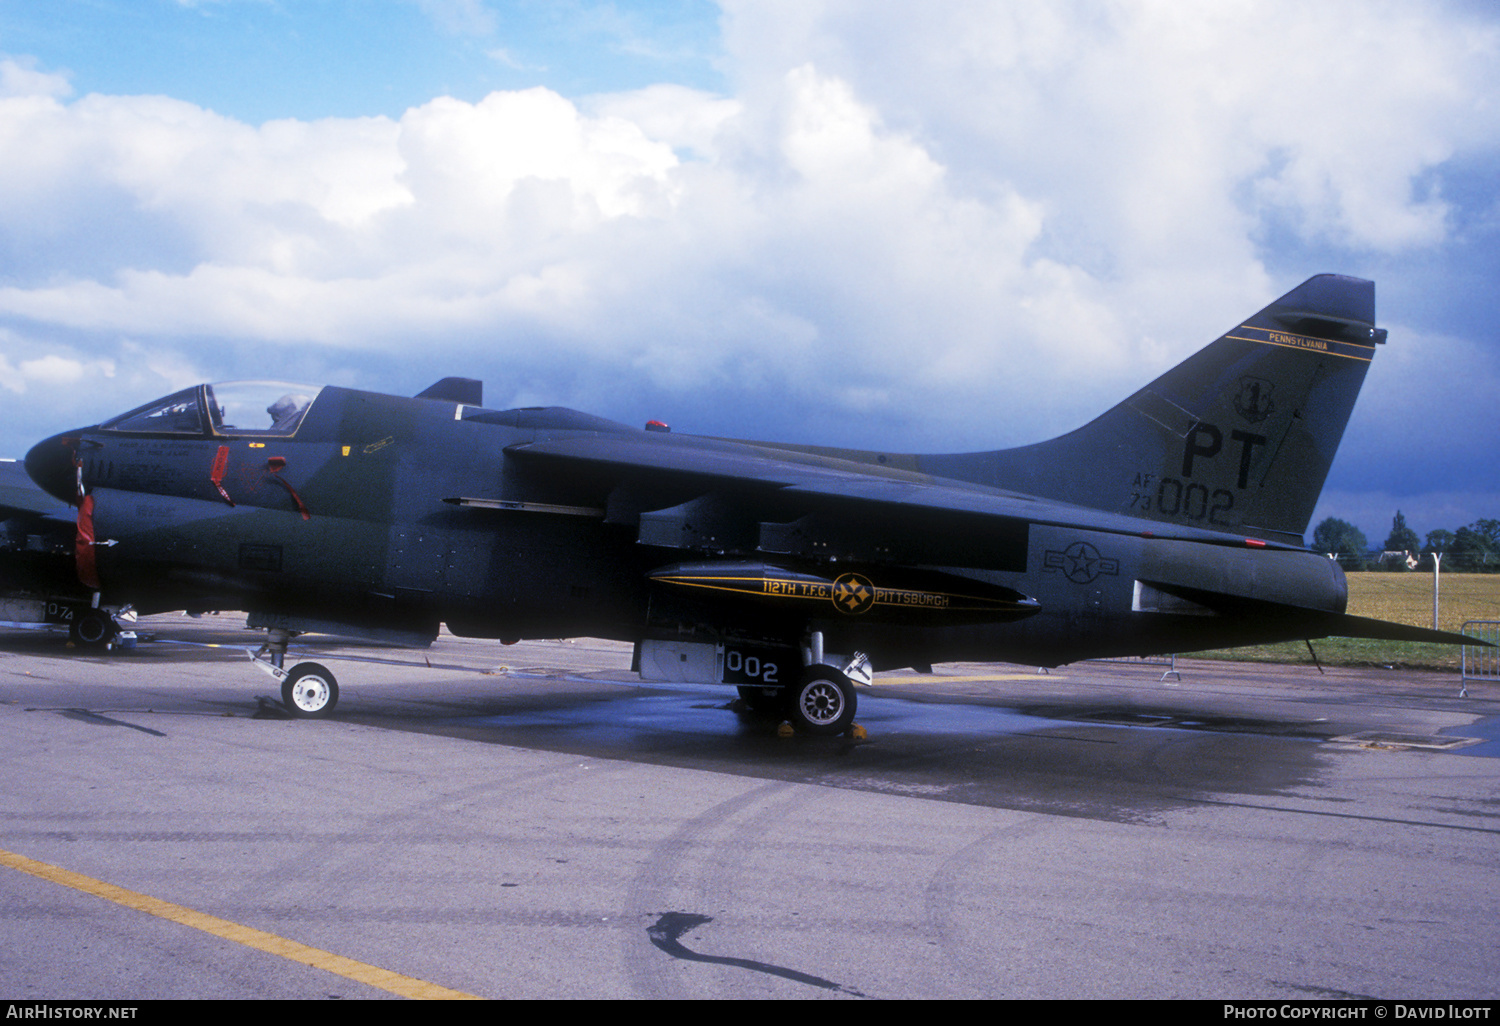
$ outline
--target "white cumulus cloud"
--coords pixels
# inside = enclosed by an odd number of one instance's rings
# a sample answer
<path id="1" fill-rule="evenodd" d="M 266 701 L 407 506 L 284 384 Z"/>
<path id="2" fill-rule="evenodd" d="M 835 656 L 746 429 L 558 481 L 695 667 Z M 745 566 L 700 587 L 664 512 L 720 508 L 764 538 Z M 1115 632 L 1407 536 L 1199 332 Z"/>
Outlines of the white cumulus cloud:
<path id="1" fill-rule="evenodd" d="M 1073 427 L 1312 273 L 1439 254 L 1461 234 L 1445 175 L 1455 164 L 1493 161 L 1500 125 L 1496 23 L 1458 5 L 1250 0 L 1194 5 L 1146 0 L 952 1 L 918 7 L 887 0 L 723 0 L 728 96 L 665 83 L 629 93 L 572 99 L 542 88 L 493 93 L 475 103 L 439 96 L 399 116 L 244 124 L 170 97 L 71 95 L 66 78 L 11 59 L 0 70 L 0 327 L 83 360 L 161 361 L 215 378 L 262 376 L 282 365 L 347 383 L 413 391 L 446 372 L 488 377 L 490 402 L 564 402 L 628 419 L 671 412 L 688 429 L 883 446 L 1017 444 Z M 482 4 L 425 2 L 426 11 L 456 31 L 489 32 Z M 99 417 L 152 396 L 101 398 Z M 8 349 L 6 371 L 43 356 Z M 130 376 L 143 390 L 164 375 Z"/>

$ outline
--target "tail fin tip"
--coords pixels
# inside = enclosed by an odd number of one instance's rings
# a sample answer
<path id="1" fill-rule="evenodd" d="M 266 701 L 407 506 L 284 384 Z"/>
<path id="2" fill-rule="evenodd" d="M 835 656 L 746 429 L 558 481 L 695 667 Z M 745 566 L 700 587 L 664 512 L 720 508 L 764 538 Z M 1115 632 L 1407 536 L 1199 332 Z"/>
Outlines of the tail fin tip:
<path id="1" fill-rule="evenodd" d="M 1304 332 L 1316 332 L 1373 337 L 1376 342 L 1384 342 L 1386 332 L 1375 329 L 1375 285 L 1373 281 L 1334 274 L 1321 274 L 1310 278 L 1272 304 L 1266 311 L 1267 315 L 1287 328 Z"/>

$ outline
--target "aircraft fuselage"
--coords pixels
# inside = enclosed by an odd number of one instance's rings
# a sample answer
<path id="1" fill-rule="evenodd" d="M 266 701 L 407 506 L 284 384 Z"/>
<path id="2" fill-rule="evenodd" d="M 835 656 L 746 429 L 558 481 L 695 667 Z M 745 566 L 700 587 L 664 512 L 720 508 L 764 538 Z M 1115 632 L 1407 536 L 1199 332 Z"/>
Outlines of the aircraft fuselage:
<path id="1" fill-rule="evenodd" d="M 1049 665 L 1099 655 L 1138 654 L 1248 643 L 1286 636 L 1278 619 L 1225 617 L 1161 586 L 1340 613 L 1346 590 L 1336 563 L 1309 553 L 1160 537 L 1147 520 L 1134 532 L 1006 520 L 980 566 L 898 562 L 847 540 L 824 551 L 775 542 L 778 519 L 801 511 L 775 491 L 715 480 L 712 468 L 625 475 L 603 465 L 566 476 L 536 472 L 514 451 L 534 444 L 615 439 L 673 448 L 678 464 L 697 450 L 749 460 L 775 452 L 773 447 L 640 431 L 560 409 L 495 411 L 432 399 L 410 399 L 329 387 L 320 392 L 291 437 L 221 431 L 157 433 L 101 426 L 67 433 L 38 446 L 29 464 L 52 492 L 76 497 L 75 451 L 91 507 L 94 570 L 103 599 L 148 612 L 182 608 L 247 610 L 253 622 L 419 641 L 445 622 L 456 634 L 509 640 L 587 635 L 619 639 L 698 637 L 792 645 L 816 629 L 834 651 L 866 651 L 877 666 L 921 665 L 940 659 L 997 659 Z M 706 494 L 737 496 L 744 516 L 721 510 L 660 517 Z M 950 481 L 983 503 L 986 489 Z M 803 463 L 848 463 L 801 452 Z"/>
<path id="2" fill-rule="evenodd" d="M 590 635 L 636 642 L 637 667 L 652 679 L 736 683 L 745 699 L 814 732 L 839 733 L 853 722 L 855 685 L 881 669 L 955 660 L 1002 660 L 1046 666 L 1098 656 L 1155 654 L 1335 635 L 1455 644 L 1463 637 L 1346 615 L 1346 581 L 1334 561 L 1306 550 L 1302 540 L 1362 384 L 1386 333 L 1376 326 L 1373 282 L 1322 274 L 1300 285 L 1077 430 L 1041 443 L 986 452 L 918 455 L 717 439 L 634 428 L 562 408 L 486 410 L 474 380 L 447 377 L 414 398 L 261 381 L 200 385 L 33 447 L 25 469 L 49 493 L 77 505 L 76 571 L 97 607 L 244 609 L 252 626 L 266 628 L 271 671 L 294 715 L 324 715 L 338 701 L 334 676 L 318 663 L 282 668 L 288 638 L 299 632 L 339 633 L 410 645 L 429 642 L 443 623 L 457 634 L 512 640 Z"/>

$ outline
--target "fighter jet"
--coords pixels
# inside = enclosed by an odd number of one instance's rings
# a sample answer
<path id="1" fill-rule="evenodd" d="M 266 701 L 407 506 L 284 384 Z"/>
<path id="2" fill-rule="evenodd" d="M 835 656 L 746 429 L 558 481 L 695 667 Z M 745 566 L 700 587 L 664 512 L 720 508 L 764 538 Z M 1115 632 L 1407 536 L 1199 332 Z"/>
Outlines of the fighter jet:
<path id="1" fill-rule="evenodd" d="M 75 528 L 73 511 L 65 503 L 39 490 L 25 474 L 22 464 L 8 459 L 0 460 L 0 621 L 68 628 L 74 644 L 95 649 L 108 644 L 120 626 L 112 616 L 123 609 L 107 610 L 92 605 L 95 594 L 80 583 L 74 570 Z"/>
<path id="2" fill-rule="evenodd" d="M 26 471 L 53 496 L 76 506 L 76 572 L 99 608 L 246 610 L 249 626 L 268 630 L 262 657 L 292 715 L 315 717 L 334 709 L 339 685 L 322 665 L 282 666 L 288 640 L 300 632 L 340 633 L 395 644 L 429 644 L 443 623 L 456 635 L 504 640 L 590 636 L 631 641 L 644 679 L 732 684 L 746 701 L 814 734 L 845 732 L 874 668 L 930 668 L 933 661 L 990 660 L 1049 666 L 1095 657 L 1156 654 L 1335 635 L 1461 643 L 1462 637 L 1346 615 L 1347 584 L 1337 563 L 1304 547 L 1303 536 L 1361 385 L 1386 332 L 1375 326 L 1373 282 L 1324 274 L 1310 279 L 1079 430 L 1039 444 L 982 453 L 919 455 L 687 436 L 653 422 L 640 429 L 564 408 L 485 409 L 479 381 L 448 377 L 413 398 L 274 382 L 196 385 L 94 425 L 46 438 L 26 455 Z"/>

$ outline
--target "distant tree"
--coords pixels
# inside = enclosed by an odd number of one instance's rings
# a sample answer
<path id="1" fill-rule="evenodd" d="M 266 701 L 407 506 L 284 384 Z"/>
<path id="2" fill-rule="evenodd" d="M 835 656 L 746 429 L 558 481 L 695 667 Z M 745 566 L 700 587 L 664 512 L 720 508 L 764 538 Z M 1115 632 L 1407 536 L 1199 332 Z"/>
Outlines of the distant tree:
<path id="1" fill-rule="evenodd" d="M 1407 524 L 1403 513 L 1398 510 L 1393 518 L 1392 529 L 1384 544 L 1385 551 L 1414 553 L 1420 550 L 1420 537 Z M 1408 570 L 1406 560 L 1397 559 L 1385 564 L 1386 568 L 1392 570 Z"/>
<path id="2" fill-rule="evenodd" d="M 1500 520 L 1494 519 L 1481 519 L 1470 525 L 1470 529 L 1483 536 L 1494 550 L 1500 551 Z"/>
<path id="3" fill-rule="evenodd" d="M 1474 572 L 1489 572 L 1500 568 L 1496 546 L 1482 532 L 1471 527 L 1460 527 L 1456 533 L 1450 551 L 1453 562 L 1453 569 Z"/>
<path id="4" fill-rule="evenodd" d="M 1423 548 L 1424 552 L 1446 553 L 1452 549 L 1455 538 L 1454 532 L 1443 529 L 1437 529 L 1428 533 Z"/>
<path id="5" fill-rule="evenodd" d="M 1368 542 L 1362 532 L 1350 523 L 1331 517 L 1319 523 L 1313 533 L 1312 548 L 1316 551 L 1332 555 L 1345 570 L 1365 570 L 1367 565 L 1366 555 L 1368 548 Z"/>

